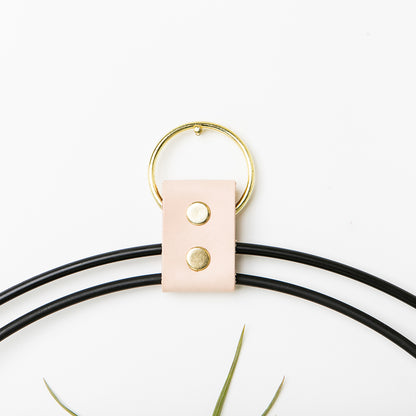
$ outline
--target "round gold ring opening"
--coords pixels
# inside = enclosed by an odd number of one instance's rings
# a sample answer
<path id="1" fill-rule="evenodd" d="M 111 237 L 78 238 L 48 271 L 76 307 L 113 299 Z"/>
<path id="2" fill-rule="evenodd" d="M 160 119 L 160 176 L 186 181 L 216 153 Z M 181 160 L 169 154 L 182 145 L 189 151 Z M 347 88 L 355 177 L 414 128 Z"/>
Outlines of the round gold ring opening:
<path id="1" fill-rule="evenodd" d="M 236 204 L 236 215 L 244 208 L 252 194 L 254 186 L 255 172 L 253 159 L 245 143 L 236 135 L 228 129 L 220 125 L 208 122 L 194 122 L 182 125 L 174 129 L 165 135 L 159 142 L 155 148 L 151 156 L 148 169 L 148 178 L 151 191 L 153 196 L 160 207 L 162 207 L 163 199 L 157 186 L 155 178 L 156 162 L 159 155 L 164 146 L 176 135 L 181 132 L 188 130 L 193 130 L 196 135 L 200 135 L 204 128 L 217 131 L 229 137 L 238 145 L 244 156 L 248 171 L 248 177 L 245 189 Z"/>

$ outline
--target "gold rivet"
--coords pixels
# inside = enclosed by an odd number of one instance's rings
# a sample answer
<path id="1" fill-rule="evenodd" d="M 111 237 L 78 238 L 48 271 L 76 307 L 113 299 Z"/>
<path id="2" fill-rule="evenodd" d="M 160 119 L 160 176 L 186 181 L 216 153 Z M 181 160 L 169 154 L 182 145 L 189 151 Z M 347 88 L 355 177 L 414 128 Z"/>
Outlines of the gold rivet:
<path id="1" fill-rule="evenodd" d="M 197 124 L 194 128 L 194 132 L 198 137 L 202 132 L 202 127 L 198 125 Z"/>
<path id="2" fill-rule="evenodd" d="M 209 266 L 210 262 L 210 254 L 205 248 L 201 247 L 192 247 L 188 252 L 186 256 L 186 260 L 188 265 L 192 270 L 197 271 L 201 271 L 205 269 Z"/>
<path id="3" fill-rule="evenodd" d="M 210 208 L 205 203 L 197 201 L 197 202 L 192 203 L 187 209 L 186 214 L 187 218 L 192 224 L 197 225 L 202 225 L 206 223 L 209 219 L 210 217 Z"/>

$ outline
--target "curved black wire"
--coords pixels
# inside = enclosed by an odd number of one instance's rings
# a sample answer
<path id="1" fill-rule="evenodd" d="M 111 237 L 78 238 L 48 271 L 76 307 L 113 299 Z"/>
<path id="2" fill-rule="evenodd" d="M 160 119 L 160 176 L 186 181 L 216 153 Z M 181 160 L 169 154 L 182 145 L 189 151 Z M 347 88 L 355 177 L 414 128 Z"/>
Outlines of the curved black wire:
<path id="1" fill-rule="evenodd" d="M 237 243 L 236 248 L 236 253 L 276 258 L 304 264 L 330 271 L 350 278 L 370 286 L 396 298 L 416 309 L 416 296 L 384 280 L 370 274 L 344 264 L 309 254 L 292 250 L 275 247 L 245 243 Z M 38 275 L 22 282 L 0 293 L 0 305 L 5 303 L 15 298 L 40 286 L 65 276 L 94 267 L 123 260 L 141 257 L 157 255 L 161 254 L 161 244 L 155 244 L 143 246 L 135 247 L 104 253 L 73 262 Z"/>
<path id="2" fill-rule="evenodd" d="M 401 301 L 416 309 L 416 296 L 409 292 L 389 282 L 368 273 L 344 264 L 321 257 L 293 250 L 276 247 L 261 245 L 246 243 L 237 243 L 237 253 L 276 258 L 286 260 L 311 266 L 329 271 L 352 279 L 365 284 L 381 291 Z"/>
<path id="3" fill-rule="evenodd" d="M 243 274 L 236 274 L 236 280 L 237 284 L 267 289 L 288 294 L 314 302 L 329 308 L 347 316 L 361 323 L 379 333 L 416 358 L 416 345 L 408 339 L 387 325 L 358 309 L 338 300 L 315 291 L 299 286 L 276 280 Z M 133 277 L 102 284 L 76 292 L 53 301 L 29 312 L 6 325 L 0 329 L 0 341 L 1 341 L 27 326 L 47 316 L 72 305 L 100 296 L 127 289 L 145 286 L 161 284 L 161 274 L 152 274 L 150 275 Z"/>
<path id="4" fill-rule="evenodd" d="M 155 244 L 123 249 L 104 253 L 79 260 L 64 265 L 45 272 L 28 279 L 9 288 L 0 293 L 0 305 L 1 305 L 15 298 L 36 288 L 53 281 L 71 274 L 99 266 L 129 259 L 157 255 L 161 255 L 161 244 Z"/>

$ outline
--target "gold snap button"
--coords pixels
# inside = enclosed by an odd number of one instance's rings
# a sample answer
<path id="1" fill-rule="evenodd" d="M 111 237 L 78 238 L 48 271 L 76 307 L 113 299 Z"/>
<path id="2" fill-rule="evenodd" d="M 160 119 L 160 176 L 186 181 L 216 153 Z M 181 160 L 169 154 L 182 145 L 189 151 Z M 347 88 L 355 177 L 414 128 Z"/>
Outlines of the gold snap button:
<path id="1" fill-rule="evenodd" d="M 191 204 L 187 209 L 186 214 L 187 218 L 192 224 L 197 225 L 202 225 L 206 223 L 209 219 L 211 214 L 209 208 L 205 203 L 201 202 L 198 201 Z"/>
<path id="2" fill-rule="evenodd" d="M 210 254 L 205 248 L 201 247 L 192 247 L 188 252 L 186 256 L 186 260 L 188 265 L 192 270 L 197 271 L 201 271 L 205 269 L 209 266 L 210 262 Z"/>

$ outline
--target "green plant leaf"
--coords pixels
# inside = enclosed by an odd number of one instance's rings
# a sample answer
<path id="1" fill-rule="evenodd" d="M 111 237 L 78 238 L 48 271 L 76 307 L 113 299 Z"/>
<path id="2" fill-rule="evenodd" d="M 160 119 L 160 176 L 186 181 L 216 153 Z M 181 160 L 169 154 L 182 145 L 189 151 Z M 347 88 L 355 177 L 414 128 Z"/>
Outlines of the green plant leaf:
<path id="1" fill-rule="evenodd" d="M 245 325 L 242 330 L 233 360 L 231 366 L 217 402 L 212 416 L 220 416 L 222 412 L 223 406 L 226 399 L 233 376 L 237 365 L 241 350 L 242 346 L 245 329 Z M 270 403 L 262 414 L 262 416 L 267 416 L 272 409 L 276 402 L 282 390 L 285 380 L 284 376 L 281 382 Z M 60 401 L 45 379 L 43 379 L 44 383 L 50 394 L 57 403 L 68 413 L 73 416 L 79 416 Z"/>
<path id="2" fill-rule="evenodd" d="M 58 404 L 68 413 L 73 416 L 79 416 L 63 404 L 50 387 L 45 379 L 43 379 L 44 383 L 45 383 L 46 387 L 51 395 Z"/>
<path id="3" fill-rule="evenodd" d="M 266 409 L 263 413 L 262 416 L 267 416 L 276 402 L 280 394 L 283 387 L 285 381 L 285 377 L 283 377 L 282 381 L 279 386 L 275 394 L 272 399 L 272 400 Z"/>
<path id="4" fill-rule="evenodd" d="M 245 325 L 242 331 L 240 337 L 234 357 L 233 361 L 225 382 L 218 399 L 212 416 L 221 416 L 223 406 L 230 386 L 232 378 L 234 374 L 241 350 L 243 339 L 245 329 Z"/>

